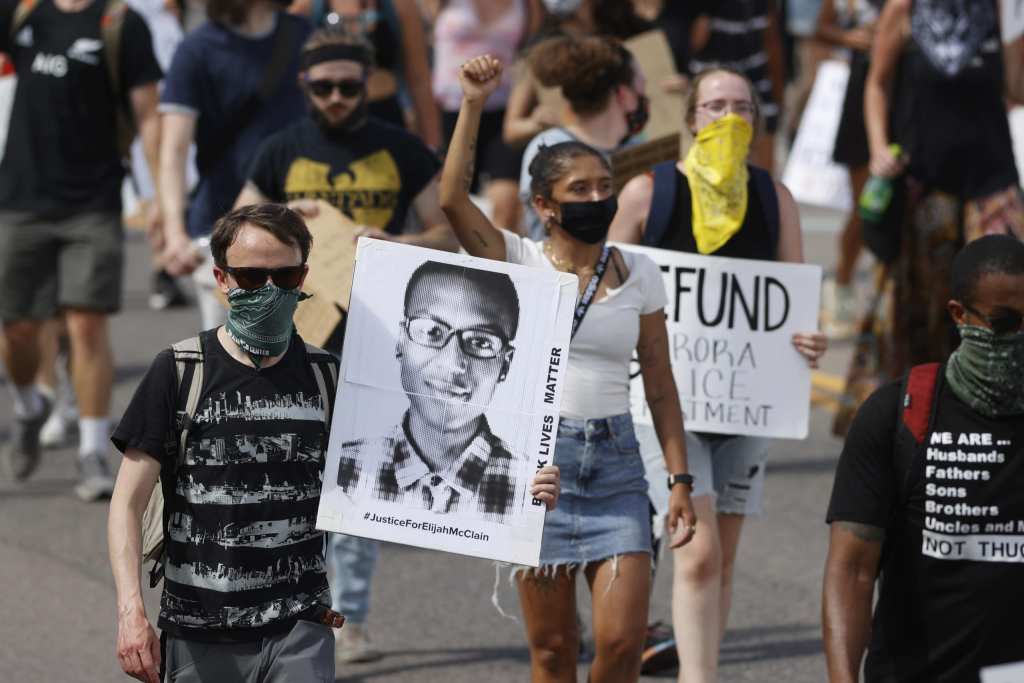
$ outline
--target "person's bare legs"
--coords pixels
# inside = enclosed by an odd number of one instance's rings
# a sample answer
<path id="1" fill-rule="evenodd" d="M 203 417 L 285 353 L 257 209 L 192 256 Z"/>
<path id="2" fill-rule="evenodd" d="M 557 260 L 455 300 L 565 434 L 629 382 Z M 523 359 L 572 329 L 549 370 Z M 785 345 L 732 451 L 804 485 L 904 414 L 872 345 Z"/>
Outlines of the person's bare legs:
<path id="1" fill-rule="evenodd" d="M 698 521 L 696 533 L 688 544 L 673 551 L 673 572 L 672 609 L 673 623 L 680 663 L 678 680 L 682 683 L 711 683 L 716 682 L 720 640 L 722 631 L 721 609 L 722 601 L 722 551 L 715 505 L 715 496 L 703 495 L 691 499 Z"/>
<path id="2" fill-rule="evenodd" d="M 496 179 L 489 182 L 486 187 L 484 194 L 490 202 L 492 207 L 492 219 L 495 225 L 508 230 L 517 234 L 521 232 L 521 226 L 523 211 L 523 206 L 518 195 L 519 188 L 517 181 L 505 179 Z"/>
<path id="3" fill-rule="evenodd" d="M 551 576 L 540 569 L 519 574 L 516 580 L 530 653 L 532 683 L 575 683 L 576 679 L 579 637 L 576 614 L 575 585 L 575 573 L 569 573 L 563 566 Z"/>
<path id="4" fill-rule="evenodd" d="M 651 578 L 651 557 L 646 552 L 620 556 L 617 560 L 606 560 L 587 567 L 586 575 L 592 594 L 595 653 L 589 677 L 590 683 L 628 683 L 639 679 L 643 646 L 646 633 L 646 618 L 648 613 Z"/>
<path id="5" fill-rule="evenodd" d="M 861 221 L 856 204 L 869 176 L 868 167 L 866 165 L 849 169 L 854 206 L 840 235 L 835 279 L 837 284 L 841 286 L 848 286 L 852 284 L 856 266 L 862 247 Z"/>
<path id="6" fill-rule="evenodd" d="M 22 480 L 30 476 L 38 466 L 40 458 L 39 433 L 49 414 L 50 404 L 34 384 L 40 365 L 39 339 L 41 322 L 37 320 L 18 320 L 3 323 L 3 343 L 0 348 L 7 369 L 11 387 L 15 419 L 12 429 L 0 453 L 0 458 L 7 474 L 15 480 Z"/>
<path id="7" fill-rule="evenodd" d="M 84 418 L 108 419 L 113 378 L 113 357 L 109 339 L 107 314 L 91 311 L 71 309 L 65 311 L 71 345 L 72 381 L 79 404 L 80 415 Z"/>
<path id="8" fill-rule="evenodd" d="M 38 339 L 39 363 L 35 378 L 36 385 L 51 389 L 55 396 L 58 386 L 58 380 L 56 368 L 57 359 L 59 354 L 59 339 L 62 321 L 58 318 L 45 321 L 40 325 Z"/>
<path id="9" fill-rule="evenodd" d="M 40 332 L 42 321 L 34 320 L 6 321 L 3 326 L 4 340 L 2 347 L 3 358 L 10 380 L 15 387 L 27 387 L 32 385 L 35 380 L 41 361 L 39 342 Z"/>
<path id="10" fill-rule="evenodd" d="M 721 586 L 720 593 L 719 628 L 720 638 L 724 637 L 731 606 L 733 576 L 735 561 L 745 516 L 737 514 L 718 514 L 717 519 L 721 553 Z"/>

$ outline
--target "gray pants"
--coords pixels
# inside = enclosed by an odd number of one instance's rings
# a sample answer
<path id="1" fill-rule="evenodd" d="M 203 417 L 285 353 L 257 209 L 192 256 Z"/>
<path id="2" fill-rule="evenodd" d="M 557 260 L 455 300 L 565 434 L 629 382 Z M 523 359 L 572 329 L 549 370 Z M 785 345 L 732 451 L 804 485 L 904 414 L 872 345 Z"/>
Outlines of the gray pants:
<path id="1" fill-rule="evenodd" d="M 166 683 L 330 683 L 335 679 L 333 630 L 328 626 L 299 619 L 290 631 L 250 642 L 236 643 L 206 643 L 168 637 L 166 645 Z"/>

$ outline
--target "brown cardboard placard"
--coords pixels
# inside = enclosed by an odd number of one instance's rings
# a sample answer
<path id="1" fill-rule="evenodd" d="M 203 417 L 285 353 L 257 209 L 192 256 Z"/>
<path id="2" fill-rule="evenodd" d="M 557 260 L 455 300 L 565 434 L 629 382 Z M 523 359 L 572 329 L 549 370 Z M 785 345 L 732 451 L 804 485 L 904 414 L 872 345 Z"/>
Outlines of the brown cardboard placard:
<path id="1" fill-rule="evenodd" d="M 293 319 L 296 327 L 303 340 L 317 346 L 323 346 L 332 335 L 343 319 L 342 313 L 335 302 L 317 292 L 310 292 L 313 297 L 299 303 Z"/>
<path id="2" fill-rule="evenodd" d="M 613 154 L 611 160 L 613 175 L 614 193 L 618 194 L 627 182 L 636 176 L 649 171 L 658 163 L 678 160 L 680 155 L 680 136 L 677 132 L 654 140 L 625 148 Z"/>

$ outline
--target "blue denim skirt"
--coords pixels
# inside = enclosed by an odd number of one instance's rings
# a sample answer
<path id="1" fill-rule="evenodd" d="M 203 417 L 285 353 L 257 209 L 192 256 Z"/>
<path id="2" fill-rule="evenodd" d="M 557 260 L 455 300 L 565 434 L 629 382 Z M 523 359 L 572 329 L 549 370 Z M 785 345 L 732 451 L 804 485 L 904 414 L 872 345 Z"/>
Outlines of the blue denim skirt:
<path id="1" fill-rule="evenodd" d="M 624 414 L 606 418 L 582 420 L 561 417 L 553 460 L 561 472 L 561 493 L 556 508 L 546 515 L 540 558 L 541 567 L 567 565 L 572 568 L 629 553 L 652 552 L 651 517 L 644 469 L 630 414 Z"/>

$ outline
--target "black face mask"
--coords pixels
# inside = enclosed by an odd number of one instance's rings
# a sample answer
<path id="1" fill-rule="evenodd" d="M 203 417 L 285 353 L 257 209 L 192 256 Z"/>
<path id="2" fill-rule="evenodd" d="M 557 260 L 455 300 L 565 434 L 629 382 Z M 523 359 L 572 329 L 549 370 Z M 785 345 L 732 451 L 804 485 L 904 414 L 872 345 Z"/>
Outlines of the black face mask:
<path id="1" fill-rule="evenodd" d="M 561 211 L 561 228 L 574 238 L 588 244 L 597 244 L 606 238 L 612 221 L 617 211 L 617 198 L 612 195 L 603 200 L 584 202 L 564 202 L 560 203 Z"/>
<path id="2" fill-rule="evenodd" d="M 641 132 L 649 121 L 650 115 L 650 102 L 647 96 L 638 94 L 638 102 L 635 109 L 626 113 L 627 135 L 623 138 L 622 143 Z"/>
<path id="3" fill-rule="evenodd" d="M 309 102 L 310 115 L 320 128 L 325 137 L 332 140 L 340 141 L 345 139 L 353 132 L 361 128 L 368 118 L 368 108 L 367 97 L 365 92 L 358 104 L 341 124 L 332 125 L 321 111 L 317 108 L 313 102 Z"/>

